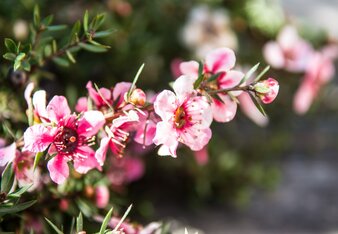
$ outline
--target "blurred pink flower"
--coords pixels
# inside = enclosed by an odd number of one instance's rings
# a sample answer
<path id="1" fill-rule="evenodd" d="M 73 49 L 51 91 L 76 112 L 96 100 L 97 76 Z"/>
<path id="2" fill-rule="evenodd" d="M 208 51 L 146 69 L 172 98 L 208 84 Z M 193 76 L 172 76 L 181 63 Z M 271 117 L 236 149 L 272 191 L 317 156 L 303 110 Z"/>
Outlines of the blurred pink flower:
<path id="1" fill-rule="evenodd" d="M 263 49 L 263 53 L 266 60 L 272 67 L 280 69 L 283 68 L 291 72 L 302 72 L 307 68 L 309 60 L 313 51 L 311 45 L 299 36 L 296 29 L 292 26 L 285 26 L 280 32 L 278 36 L 276 41 L 271 41 L 266 44 Z"/>
<path id="2" fill-rule="evenodd" d="M 208 83 L 210 89 L 214 90 L 225 89 L 234 87 L 239 84 L 244 75 L 242 72 L 231 70 L 234 66 L 236 60 L 234 52 L 230 49 L 226 48 L 220 48 L 211 51 L 207 55 L 205 59 L 205 63 L 203 68 L 203 72 L 205 76 L 209 76 L 219 74 L 219 75 L 215 81 Z M 212 109 L 213 117 L 216 121 L 221 122 L 227 122 L 231 121 L 234 117 L 236 113 L 237 109 L 237 103 L 227 94 L 223 94 L 219 93 L 218 96 L 222 101 L 221 101 L 213 97 L 213 101 L 211 105 Z M 192 76 L 196 80 L 198 77 L 198 69 L 199 65 L 197 61 L 182 62 L 180 68 L 183 74 Z M 231 93 L 235 96 L 239 95 L 241 92 L 236 91 Z"/>
<path id="3" fill-rule="evenodd" d="M 204 165 L 208 163 L 209 157 L 208 151 L 206 146 L 204 147 L 200 150 L 199 151 L 195 151 L 194 154 L 196 161 L 199 165 Z"/>
<path id="4" fill-rule="evenodd" d="M 310 58 L 309 65 L 306 71 L 302 82 L 295 95 L 294 100 L 293 107 L 297 114 L 303 114 L 307 112 L 315 98 L 318 94 L 322 86 L 329 82 L 333 77 L 335 73 L 335 68 L 333 63 L 333 59 L 337 57 L 337 50 L 331 52 L 329 48 L 324 48 L 322 51 L 314 53 Z M 336 49 L 333 46 L 332 49 Z"/>
<path id="5" fill-rule="evenodd" d="M 96 206 L 99 208 L 104 208 L 108 205 L 109 201 L 109 198 L 110 194 L 108 189 L 107 186 L 101 185 L 100 185 L 95 188 L 95 198 Z"/>
<path id="6" fill-rule="evenodd" d="M 0 145 L 0 167 L 6 166 L 9 163 L 13 162 L 12 166 L 15 174 L 15 178 L 16 178 L 20 187 L 26 186 L 28 185 L 32 185 L 28 191 L 32 191 L 38 187 L 39 183 L 40 175 L 40 171 L 37 167 L 35 171 L 33 169 L 34 158 L 35 154 L 28 151 L 21 152 L 16 148 L 16 144 L 14 141 L 11 145 L 4 147 L 4 145 Z"/>
<path id="7" fill-rule="evenodd" d="M 75 114 L 71 114 L 66 98 L 62 96 L 54 96 L 46 108 L 47 118 L 52 124 L 39 124 L 29 127 L 24 134 L 24 140 L 25 144 L 23 150 L 27 150 L 33 152 L 41 152 L 45 150 L 50 146 L 49 151 L 51 153 L 56 153 L 56 156 L 49 161 L 47 166 L 52 180 L 59 184 L 63 183 L 69 175 L 68 161 L 73 161 L 75 170 L 80 173 L 87 173 L 90 169 L 95 168 L 100 169 L 100 165 L 94 157 L 95 153 L 93 149 L 88 146 L 93 140 L 93 137 L 105 123 L 104 115 L 98 111 L 86 111 L 79 119 Z"/>
<path id="8" fill-rule="evenodd" d="M 143 176 L 145 170 L 143 161 L 140 158 L 136 157 L 131 157 L 127 155 L 122 158 L 112 158 L 111 168 L 110 169 L 108 173 L 108 178 L 113 185 L 116 186 L 122 186 L 139 179 Z"/>
<path id="9" fill-rule="evenodd" d="M 253 102 L 250 96 L 247 92 L 242 92 L 238 97 L 239 103 L 240 101 L 240 106 L 243 113 L 250 119 L 258 125 L 262 127 L 266 126 L 267 125 L 269 121 L 268 117 L 264 116 L 257 108 Z"/>
<path id="10" fill-rule="evenodd" d="M 173 86 L 174 92 L 167 90 L 162 91 L 157 97 L 154 104 L 155 111 L 161 118 L 163 120 L 157 123 L 155 136 L 153 142 L 157 145 L 161 145 L 161 146 L 158 152 L 159 155 L 169 155 L 176 157 L 176 151 L 179 141 L 189 147 L 194 151 L 200 150 L 207 144 L 211 137 L 211 131 L 209 127 L 212 121 L 212 115 L 211 108 L 207 100 L 204 96 L 196 96 L 193 88 L 194 78 L 187 76 L 181 76 L 174 82 Z"/>

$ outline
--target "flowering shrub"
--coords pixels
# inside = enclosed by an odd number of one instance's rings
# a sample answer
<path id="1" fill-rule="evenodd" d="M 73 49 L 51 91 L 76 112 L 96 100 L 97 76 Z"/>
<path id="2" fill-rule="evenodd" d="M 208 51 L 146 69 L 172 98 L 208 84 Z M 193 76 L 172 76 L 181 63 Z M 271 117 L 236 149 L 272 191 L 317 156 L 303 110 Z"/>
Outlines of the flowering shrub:
<path id="1" fill-rule="evenodd" d="M 67 29 L 68 21 L 53 26 L 53 15 L 41 18 L 39 7 L 35 7 L 33 21 L 29 26 L 25 20 L 17 21 L 13 27 L 15 40 L 8 38 L 4 40 L 4 58 L 9 62 L 4 65 L 7 75 L 5 84 L 9 91 L 0 100 L 0 118 L 2 122 L 0 145 L 0 160 L 1 182 L 0 205 L 1 231 L 33 231 L 38 234 L 52 230 L 57 232 L 84 233 L 83 216 L 89 221 L 99 223 L 100 233 L 153 233 L 166 227 L 160 222 L 154 222 L 143 226 L 126 219 L 130 209 L 123 215 L 126 206 L 134 201 L 127 198 L 129 185 L 146 175 L 155 157 L 146 157 L 155 151 L 158 155 L 171 157 L 159 157 L 158 164 L 172 162 L 182 165 L 183 172 L 194 178 L 194 193 L 206 197 L 225 189 L 219 185 L 228 179 L 235 189 L 225 188 L 244 201 L 247 193 L 241 183 L 257 184 L 265 182 L 260 171 L 269 170 L 257 164 L 251 167 L 234 148 L 249 144 L 249 140 L 232 145 L 238 133 L 229 122 L 236 122 L 239 107 L 244 114 L 258 125 L 266 126 L 269 120 L 264 110 L 265 105 L 273 102 L 279 94 L 280 73 L 269 72 L 269 65 L 262 69 L 258 64 L 252 66 L 261 56 L 256 57 L 249 62 L 239 55 L 247 45 L 238 38 L 246 26 L 240 18 L 233 22 L 231 14 L 221 10 L 214 11 L 205 6 L 194 8 L 186 24 L 177 31 L 184 43 L 198 58 L 184 59 L 183 48 L 172 42 L 165 48 L 157 48 L 156 40 L 152 40 L 141 23 L 150 20 L 148 27 L 159 21 L 157 15 L 147 14 L 147 7 L 142 9 L 146 19 L 129 23 L 127 19 L 134 13 L 133 4 L 125 0 L 117 1 L 107 1 L 106 8 L 115 14 L 106 18 L 115 24 L 112 29 L 102 29 L 108 27 L 103 14 L 92 16 L 86 10 L 82 20 L 72 19 L 73 25 Z M 329 45 L 317 50 L 298 34 L 295 28 L 287 25 L 278 35 L 276 41 L 268 41 L 261 53 L 271 67 L 298 74 L 303 73 L 304 79 L 294 97 L 294 108 L 297 113 L 305 113 L 321 89 L 334 75 L 333 60 L 337 57 L 335 45 Z M 281 25 L 279 21 L 266 22 L 263 16 L 255 18 L 251 9 L 261 10 L 264 1 L 248 2 L 246 6 L 248 25 L 269 30 L 261 33 L 271 35 Z M 180 179 L 180 171 L 174 176 L 161 167 L 155 176 L 175 177 L 183 186 L 191 183 Z M 252 144 L 258 155 L 269 150 L 265 145 L 274 145 L 264 141 L 264 147 L 256 147 L 259 136 L 254 135 Z M 159 67 L 170 63 L 174 77 L 161 74 Z M 166 29 L 164 42 L 172 37 L 172 28 L 161 25 L 157 30 Z M 22 214 L 21 220 L 24 225 L 17 227 L 13 224 L 19 220 L 17 213 Z M 179 25 L 172 19 L 161 22 L 173 26 Z M 154 91 L 149 91 L 150 84 L 157 80 L 162 80 L 153 87 Z M 137 56 L 145 63 L 135 72 L 139 63 Z M 100 57 L 82 51 L 102 53 Z M 166 1 L 162 1 L 168 9 L 173 6 Z M 163 59 L 158 58 L 159 53 L 167 54 Z M 124 33 L 132 26 L 127 39 Z M 136 210 L 147 209 L 147 204 Z M 80 17 L 81 12 L 74 12 L 75 16 Z M 114 41 L 107 40 L 111 33 Z M 108 61 L 107 65 L 102 65 L 102 61 Z M 230 149 L 220 149 L 224 145 Z M 142 196 L 137 193 L 129 196 Z M 230 134 L 224 140 L 224 134 Z M 115 53 L 122 56 L 111 56 Z M 154 173 L 147 176 L 153 178 Z M 148 53 L 152 56 L 142 56 Z"/>

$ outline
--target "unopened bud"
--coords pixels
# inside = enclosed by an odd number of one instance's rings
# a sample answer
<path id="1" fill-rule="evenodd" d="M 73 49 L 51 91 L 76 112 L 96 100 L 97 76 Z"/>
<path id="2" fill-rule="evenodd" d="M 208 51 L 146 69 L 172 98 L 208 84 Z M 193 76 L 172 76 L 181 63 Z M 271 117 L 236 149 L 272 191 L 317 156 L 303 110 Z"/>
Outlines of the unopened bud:
<path id="1" fill-rule="evenodd" d="M 135 105 L 136 106 L 144 106 L 144 105 L 146 101 L 146 95 L 143 90 L 142 90 L 138 88 L 134 90 L 133 91 L 130 96 L 129 98 L 129 102 Z"/>
<path id="2" fill-rule="evenodd" d="M 87 186 L 86 185 L 85 190 L 84 192 L 86 197 L 91 198 L 94 196 L 95 191 L 93 187 L 91 186 Z"/>
<path id="3" fill-rule="evenodd" d="M 268 78 L 267 80 L 261 81 L 254 85 L 253 88 L 256 93 L 256 94 L 261 100 L 264 104 L 268 104 L 272 102 L 276 97 L 278 93 L 279 89 L 279 85 L 277 81 L 276 80 L 272 78 Z"/>

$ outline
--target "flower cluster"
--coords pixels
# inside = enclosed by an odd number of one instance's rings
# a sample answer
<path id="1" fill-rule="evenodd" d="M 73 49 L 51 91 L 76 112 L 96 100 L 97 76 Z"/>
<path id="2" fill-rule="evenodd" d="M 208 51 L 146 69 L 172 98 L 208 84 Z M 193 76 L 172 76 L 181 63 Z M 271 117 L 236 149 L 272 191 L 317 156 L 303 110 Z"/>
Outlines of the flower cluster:
<path id="1" fill-rule="evenodd" d="M 143 90 L 135 87 L 137 77 L 133 83 L 123 82 L 118 83 L 112 88 L 99 88 L 89 81 L 86 86 L 89 97 L 80 97 L 75 107 L 76 113 L 71 111 L 66 98 L 62 96 L 54 96 L 46 106 L 46 92 L 42 90 L 37 91 L 31 96 L 34 88 L 32 84 L 26 88 L 25 96 L 28 106 L 27 115 L 33 120 L 31 126 L 24 131 L 23 142 L 17 142 L 5 147 L 1 145 L 0 156 L 1 167 L 13 161 L 17 179 L 22 183 L 34 177 L 29 176 L 33 169 L 34 155 L 43 153 L 48 161 L 47 166 L 51 179 L 56 183 L 63 184 L 70 175 L 70 165 L 77 173 L 84 174 L 93 168 L 101 170 L 105 163 L 107 155 L 110 151 L 119 162 L 113 162 L 116 170 L 121 171 L 120 176 L 114 174 L 112 184 L 118 186 L 128 181 L 138 178 L 143 172 L 143 165 L 136 159 L 125 157 L 128 146 L 132 141 L 145 147 L 154 144 L 159 147 L 158 155 L 177 157 L 177 148 L 182 144 L 197 152 L 203 152 L 212 135 L 210 126 L 213 120 L 220 122 L 230 122 L 235 116 L 238 103 L 242 102 L 237 98 L 244 94 L 249 95 L 257 101 L 265 104 L 273 102 L 278 93 L 278 82 L 272 78 L 261 81 L 257 79 L 249 79 L 250 75 L 234 69 L 236 57 L 233 51 L 227 47 L 213 50 L 207 54 L 203 63 L 192 61 L 179 63 L 180 75 L 173 84 L 173 91 L 164 90 L 150 99 Z M 21 149 L 15 145 L 24 145 Z"/>
<path id="2" fill-rule="evenodd" d="M 303 77 L 302 82 L 295 94 L 293 104 L 295 112 L 299 114 L 303 114 L 307 112 L 315 98 L 318 94 L 321 88 L 331 80 L 334 76 L 335 70 L 333 62 L 338 56 L 338 47 L 335 45 L 327 45 L 319 50 L 315 50 L 311 45 L 311 44 L 301 37 L 299 35 L 295 27 L 288 25 L 283 28 L 277 37 L 276 41 L 271 41 L 266 44 L 263 51 L 264 56 L 268 63 L 275 68 L 280 69 L 284 69 L 290 72 L 303 73 Z"/>

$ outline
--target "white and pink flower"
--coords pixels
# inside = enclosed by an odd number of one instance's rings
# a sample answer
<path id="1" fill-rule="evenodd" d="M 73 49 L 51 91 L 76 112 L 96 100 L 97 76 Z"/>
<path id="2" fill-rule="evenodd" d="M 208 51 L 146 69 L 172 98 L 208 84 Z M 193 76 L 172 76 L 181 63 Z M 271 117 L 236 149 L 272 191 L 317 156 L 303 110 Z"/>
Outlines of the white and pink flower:
<path id="1" fill-rule="evenodd" d="M 313 51 L 313 49 L 310 44 L 299 36 L 297 30 L 292 26 L 287 26 L 282 29 L 277 37 L 276 41 L 270 41 L 265 45 L 263 50 L 263 54 L 267 62 L 273 67 L 279 69 L 283 68 L 291 72 L 303 72 L 307 68 L 309 60 Z"/>
<path id="2" fill-rule="evenodd" d="M 296 93 L 294 98 L 293 107 L 297 114 L 303 114 L 307 112 L 322 87 L 326 84 L 333 78 L 335 73 L 335 69 L 333 61 L 338 55 L 337 48 L 331 47 L 326 47 L 322 51 L 314 53 L 310 60 L 309 64 L 302 82 Z"/>
<path id="3" fill-rule="evenodd" d="M 206 56 L 204 65 L 203 69 L 203 73 L 207 78 L 213 75 L 220 74 L 215 81 L 206 83 L 207 88 L 211 90 L 216 90 L 232 88 L 239 84 L 244 75 L 242 72 L 231 70 L 234 66 L 236 60 L 234 52 L 228 48 L 221 48 L 210 51 Z M 237 104 L 235 100 L 228 94 L 219 93 L 216 95 L 220 98 L 213 98 L 212 107 L 213 118 L 219 122 L 227 122 L 231 121 L 234 117 L 236 113 L 237 109 Z M 192 76 L 196 80 L 198 77 L 198 70 L 199 66 L 198 62 L 194 61 L 190 61 L 181 63 L 180 69 L 183 74 Z M 238 96 L 241 92 L 231 92 L 232 96 Z"/>
<path id="4" fill-rule="evenodd" d="M 157 115 L 159 115 L 162 121 L 157 123 L 155 136 L 153 142 L 157 145 L 161 145 L 161 146 L 158 152 L 159 155 L 170 155 L 176 158 L 176 150 L 180 142 L 186 145 L 194 151 L 201 150 L 209 141 L 211 137 L 211 131 L 209 127 L 212 121 L 212 114 L 211 107 L 205 96 L 197 96 L 193 88 L 194 78 L 187 76 L 181 76 L 174 82 L 173 86 L 174 92 L 167 90 L 162 91 L 157 97 L 154 103 L 154 109 Z"/>
<path id="5" fill-rule="evenodd" d="M 46 123 L 34 125 L 28 128 L 24 134 L 24 140 L 25 144 L 23 149 L 33 152 L 40 152 L 48 150 L 51 155 L 56 154 L 56 156 L 49 161 L 47 166 L 52 180 L 60 185 L 62 183 L 68 178 L 69 174 L 68 161 L 73 161 L 75 170 L 80 173 L 86 173 L 91 169 L 96 168 L 100 169 L 100 165 L 95 157 L 95 151 L 88 146 L 93 143 L 93 137 L 105 123 L 104 115 L 98 111 L 89 111 L 85 112 L 79 117 L 71 113 L 68 103 L 65 97 L 61 96 L 54 96 L 47 106 L 46 109 L 47 116 L 45 117 Z"/>

